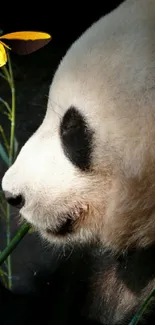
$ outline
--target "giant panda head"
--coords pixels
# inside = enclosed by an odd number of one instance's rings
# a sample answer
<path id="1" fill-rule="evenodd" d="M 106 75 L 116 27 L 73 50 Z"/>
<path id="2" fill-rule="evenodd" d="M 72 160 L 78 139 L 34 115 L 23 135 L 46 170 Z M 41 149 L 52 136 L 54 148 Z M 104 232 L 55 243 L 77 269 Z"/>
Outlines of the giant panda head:
<path id="1" fill-rule="evenodd" d="M 38 129 L 22 148 L 15 162 L 6 173 L 2 181 L 2 186 L 8 201 L 14 205 L 19 205 L 21 216 L 36 227 L 43 237 L 51 242 L 66 243 L 81 243 L 95 241 L 101 242 L 105 245 L 119 251 L 133 247 L 143 247 L 155 243 L 155 5 L 153 0 L 127 0 L 111 13 L 94 24 L 72 45 L 61 62 L 55 74 L 50 88 L 46 116 Z"/>

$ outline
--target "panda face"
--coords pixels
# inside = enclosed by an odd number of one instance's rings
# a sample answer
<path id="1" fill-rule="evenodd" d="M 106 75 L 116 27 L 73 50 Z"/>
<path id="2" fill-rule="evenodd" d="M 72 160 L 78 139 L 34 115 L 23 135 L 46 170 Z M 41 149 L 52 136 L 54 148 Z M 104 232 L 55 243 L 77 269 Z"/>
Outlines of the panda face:
<path id="1" fill-rule="evenodd" d="M 99 170 L 94 156 L 98 148 L 96 144 L 96 130 L 86 111 L 78 107 L 78 102 L 73 104 L 70 100 L 63 106 L 63 99 L 60 103 L 58 92 L 62 85 L 60 80 L 60 88 L 55 87 L 56 80 L 51 85 L 47 110 L 43 123 L 22 148 L 14 164 L 5 174 L 2 182 L 3 190 L 11 195 L 10 201 L 14 204 L 18 203 L 21 197 L 23 203 L 20 212 L 20 216 L 35 226 L 44 237 L 53 242 L 64 243 L 90 241 L 100 237 L 98 225 L 102 222 L 102 216 L 104 212 L 106 190 L 109 186 L 109 171 L 107 165 L 107 173 L 105 172 L 106 168 Z M 55 104 L 55 98 L 58 98 L 58 104 Z M 104 171 L 105 174 L 104 179 L 102 174 Z M 68 92 L 64 91 L 65 97 Z M 54 79 L 57 80 L 57 75 Z M 85 102 L 85 95 L 83 99 Z"/>
<path id="2" fill-rule="evenodd" d="M 51 242 L 64 243 L 80 243 L 92 241 L 99 241 L 117 251 L 123 250 L 131 247 L 145 247 L 155 242 L 155 152 L 154 148 L 155 138 L 155 93 L 154 88 L 155 72 L 154 68 L 155 62 L 154 16 L 155 8 L 154 0 L 127 0 L 111 13 L 90 27 L 70 48 L 61 62 L 54 77 L 50 88 L 46 114 L 42 124 L 23 147 L 14 163 L 4 176 L 2 182 L 3 190 L 12 204 L 23 203 L 20 207 L 20 213 L 22 217 L 34 225 L 44 238 Z"/>
<path id="3" fill-rule="evenodd" d="M 98 231 L 95 218 L 100 217 L 98 212 L 99 206 L 103 209 L 104 203 L 104 194 L 100 197 L 96 198 L 96 190 L 103 182 L 99 171 L 95 172 L 95 166 L 93 163 L 93 157 L 95 142 L 95 131 L 89 124 L 88 120 L 83 113 L 77 107 L 72 106 L 59 112 L 55 112 L 53 108 L 49 107 L 43 123 L 35 134 L 29 139 L 20 152 L 14 165 L 8 170 L 3 179 L 3 189 L 11 194 L 12 203 L 19 201 L 20 197 L 23 198 L 23 205 L 20 210 L 21 217 L 36 226 L 43 236 L 50 241 L 66 242 L 92 240 L 94 236 L 98 236 Z M 35 164 L 34 159 L 37 159 Z"/>

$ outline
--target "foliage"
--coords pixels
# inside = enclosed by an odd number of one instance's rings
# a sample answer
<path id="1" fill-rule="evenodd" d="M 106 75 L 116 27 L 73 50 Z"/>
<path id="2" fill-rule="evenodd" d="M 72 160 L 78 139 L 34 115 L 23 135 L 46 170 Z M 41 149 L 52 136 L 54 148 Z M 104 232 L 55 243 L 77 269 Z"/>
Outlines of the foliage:
<path id="1" fill-rule="evenodd" d="M 7 56 L 8 60 L 8 67 L 5 66 L 1 67 L 1 72 L 0 76 L 8 83 L 10 89 L 11 95 L 11 107 L 8 102 L 0 98 L 0 102 L 3 106 L 3 112 L 7 117 L 10 124 L 10 136 L 9 141 L 1 124 L 0 127 L 1 138 L 3 141 L 3 143 L 0 143 L 0 157 L 3 161 L 7 167 L 7 168 L 11 166 L 16 156 L 18 148 L 18 142 L 15 135 L 15 91 L 13 75 L 10 57 L 8 52 Z M 10 230 L 10 207 L 7 203 L 3 198 L 2 189 L 0 189 L 0 209 L 3 219 L 6 223 L 6 245 L 8 246 L 10 242 L 11 235 Z M 5 277 L 7 277 L 4 282 L 8 281 L 7 285 L 10 289 L 12 286 L 12 279 L 11 260 L 11 256 L 9 255 L 4 265 L 5 267 L 5 272 L 1 266 L 0 272 L 3 282 Z M 3 273 L 3 278 L 2 276 Z"/>
<path id="2" fill-rule="evenodd" d="M 24 32 L 16 32 L 3 35 L 1 30 L 0 43 L 0 76 L 4 81 L 8 83 L 10 89 L 11 97 L 11 106 L 7 101 L 0 97 L 0 112 L 6 115 L 8 119 L 10 125 L 9 140 L 1 124 L 0 125 L 0 134 L 2 141 L 0 141 L 0 158 L 8 169 L 12 164 L 16 157 L 18 149 L 18 142 L 15 135 L 15 119 L 16 115 L 15 88 L 12 67 L 8 49 L 11 50 L 18 54 L 28 54 L 33 52 L 44 46 L 46 44 L 51 40 L 51 35 L 41 32 L 28 31 Z M 1 187 L 0 189 L 0 214 L 6 222 L 6 249 L 0 257 L 2 259 L 7 257 L 3 266 L 4 267 L 0 266 L 0 276 L 2 280 L 9 289 L 11 289 L 12 285 L 11 257 L 10 253 L 17 243 L 16 240 L 10 242 L 11 238 L 10 223 L 10 205 L 4 200 Z M 28 225 L 25 225 L 24 230 L 16 235 L 16 239 L 21 239 L 24 234 L 28 231 Z M 7 251 L 9 254 L 4 255 Z M 6 44 L 7 41 L 10 44 Z"/>

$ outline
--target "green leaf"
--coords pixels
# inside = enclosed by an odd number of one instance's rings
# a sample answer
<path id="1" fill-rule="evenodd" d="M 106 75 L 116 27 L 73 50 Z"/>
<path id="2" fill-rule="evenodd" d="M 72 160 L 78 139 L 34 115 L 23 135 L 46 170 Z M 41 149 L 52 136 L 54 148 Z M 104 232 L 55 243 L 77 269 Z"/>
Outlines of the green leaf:
<path id="1" fill-rule="evenodd" d="M 11 109 L 8 103 L 0 97 L 0 101 L 5 107 L 5 108 L 9 113 L 11 116 Z"/>
<path id="2" fill-rule="evenodd" d="M 1 143 L 0 144 L 0 156 L 5 163 L 9 166 L 9 159 L 6 152 Z"/>

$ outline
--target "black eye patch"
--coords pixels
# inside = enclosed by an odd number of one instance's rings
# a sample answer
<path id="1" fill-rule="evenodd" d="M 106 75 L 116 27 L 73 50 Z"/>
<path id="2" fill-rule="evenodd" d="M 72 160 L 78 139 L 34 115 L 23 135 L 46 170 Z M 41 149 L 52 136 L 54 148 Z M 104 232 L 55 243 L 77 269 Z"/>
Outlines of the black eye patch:
<path id="1" fill-rule="evenodd" d="M 80 113 L 75 107 L 72 107 L 68 109 L 63 118 L 60 125 L 60 134 L 62 146 L 65 154 L 75 166 L 84 171 L 89 169 L 91 164 L 91 158 L 93 134 L 92 130 L 90 130 L 84 118 Z"/>

